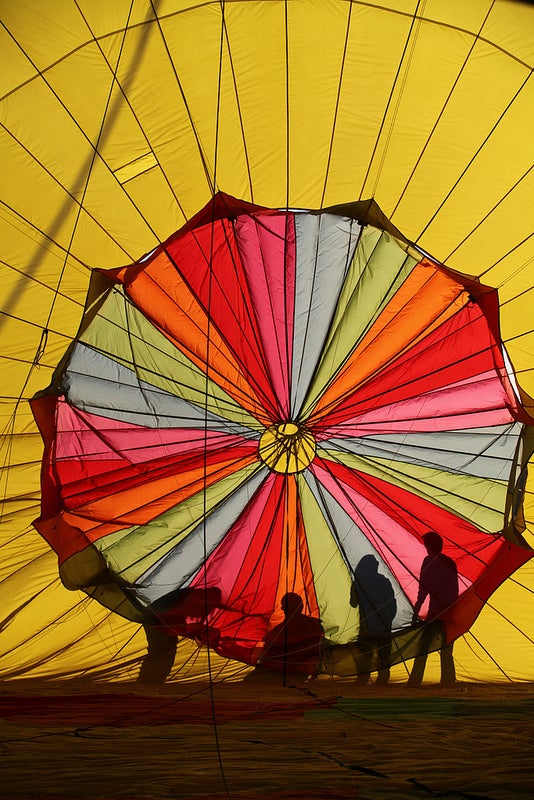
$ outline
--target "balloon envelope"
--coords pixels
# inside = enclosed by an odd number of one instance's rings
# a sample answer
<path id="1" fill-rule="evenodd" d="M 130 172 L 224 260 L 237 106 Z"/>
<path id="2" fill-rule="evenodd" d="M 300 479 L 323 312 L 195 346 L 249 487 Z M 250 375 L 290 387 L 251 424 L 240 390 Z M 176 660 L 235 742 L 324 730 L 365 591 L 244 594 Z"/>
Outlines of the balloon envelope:
<path id="1" fill-rule="evenodd" d="M 442 263 L 499 290 L 501 334 L 522 390 L 522 405 L 531 409 L 533 339 L 529 320 L 533 246 L 531 231 L 532 181 L 532 7 L 523 3 L 428 4 L 420 17 L 417 3 L 252 3 L 203 4 L 172 2 L 131 10 L 129 4 L 86 3 L 2 8 L 3 68 L 0 106 L 3 151 L 2 200 L 2 306 L 4 502 L 2 524 L 4 630 L 2 667 L 5 675 L 75 674 L 82 671 L 130 676 L 128 663 L 143 645 L 142 636 L 131 643 L 132 625 L 81 594 L 69 593 L 59 584 L 55 556 L 30 526 L 39 513 L 41 440 L 27 401 L 47 385 L 80 325 L 92 268 L 111 269 L 134 263 L 162 243 L 205 206 L 218 189 L 263 207 L 320 209 L 373 197 L 398 231 Z M 531 678 L 531 568 L 529 564 L 486 605 L 463 652 L 465 676 Z M 255 387 L 250 411 L 273 402 L 266 380 Z M 526 539 L 532 514 L 530 483 L 525 493 Z M 122 652 L 113 668 L 106 666 L 115 652 Z M 286 396 L 297 407 L 306 397 Z M 280 387 L 288 375 L 276 375 Z"/>

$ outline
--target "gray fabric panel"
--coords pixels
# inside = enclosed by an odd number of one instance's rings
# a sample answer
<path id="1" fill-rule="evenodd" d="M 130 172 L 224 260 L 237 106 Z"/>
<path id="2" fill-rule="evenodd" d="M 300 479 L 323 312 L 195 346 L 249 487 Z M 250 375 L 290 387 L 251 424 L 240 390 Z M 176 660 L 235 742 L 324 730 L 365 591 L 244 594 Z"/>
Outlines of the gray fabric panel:
<path id="1" fill-rule="evenodd" d="M 355 454 L 366 457 L 386 459 L 435 468 L 448 472 L 457 473 L 495 480 L 508 480 L 512 462 L 522 428 L 520 423 L 515 422 L 506 425 L 484 428 L 459 431 L 403 434 L 401 435 L 389 434 L 350 439 L 336 438 L 321 441 L 321 447 Z"/>
<path id="2" fill-rule="evenodd" d="M 256 473 L 238 489 L 203 522 L 198 525 L 191 533 L 140 577 L 133 588 L 139 599 L 146 603 L 152 603 L 179 587 L 186 587 L 205 561 L 205 553 L 210 554 L 224 538 L 252 498 L 254 494 L 269 474 L 268 468 L 264 468 Z"/>
<path id="3" fill-rule="evenodd" d="M 373 556 L 378 563 L 378 573 L 391 584 L 396 602 L 396 609 L 392 624 L 392 631 L 411 625 L 413 610 L 400 585 L 387 565 L 356 523 L 338 503 L 332 496 L 325 487 L 316 480 L 312 473 L 308 470 L 303 473 L 305 480 L 313 493 L 323 513 L 324 517 L 340 542 L 343 549 L 343 554 L 352 574 L 362 574 L 362 560 Z M 370 580 L 367 589 L 367 593 L 371 600 L 378 600 Z M 363 568 L 364 582 L 365 576 L 372 577 L 371 572 Z"/>
<path id="4" fill-rule="evenodd" d="M 361 229 L 359 224 L 353 220 L 327 214 L 315 215 L 295 214 L 296 247 L 296 274 L 291 405 L 292 419 L 297 416 L 304 400 L 324 346 L 347 271 L 353 256 Z"/>
<path id="5" fill-rule="evenodd" d="M 154 387 L 138 378 L 134 372 L 121 364 L 84 345 L 78 343 L 74 348 L 63 378 L 63 390 L 71 404 L 86 412 L 105 416 L 122 422 L 155 428 L 177 428 L 204 427 L 206 418 L 205 409 Z M 220 431 L 229 435 L 236 434 L 249 439 L 259 439 L 260 433 L 231 422 L 208 411 L 207 422 L 209 431 Z"/>

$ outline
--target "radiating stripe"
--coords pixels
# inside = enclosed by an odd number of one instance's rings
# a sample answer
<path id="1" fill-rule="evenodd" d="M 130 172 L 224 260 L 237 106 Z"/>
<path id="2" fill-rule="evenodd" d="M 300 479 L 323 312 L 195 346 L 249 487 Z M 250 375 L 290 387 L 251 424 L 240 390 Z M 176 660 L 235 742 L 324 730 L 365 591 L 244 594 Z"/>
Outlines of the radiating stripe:
<path id="1" fill-rule="evenodd" d="M 315 434 L 319 442 L 327 437 L 343 436 L 355 438 L 372 434 L 423 432 L 435 432 L 500 426 L 510 424 L 513 419 L 509 406 L 509 398 L 498 376 L 493 372 L 487 372 L 416 395 L 394 402 L 394 398 L 401 393 L 400 387 L 388 392 L 388 382 L 384 378 L 384 390 L 380 402 L 370 403 L 363 392 L 354 394 L 333 417 L 331 423 Z"/>
<path id="2" fill-rule="evenodd" d="M 164 247 L 192 291 L 209 314 L 211 324 L 218 332 L 233 355 L 243 375 L 265 410 L 273 419 L 278 411 L 275 391 L 266 369 L 258 323 L 253 307 L 251 293 L 245 277 L 245 268 L 238 254 L 234 222 L 230 219 L 221 219 L 198 226 L 194 230 L 178 233 Z"/>
<path id="3" fill-rule="evenodd" d="M 361 229 L 359 224 L 354 220 L 326 214 L 317 215 L 295 214 L 296 261 L 296 276 L 293 351 L 291 417 L 296 419 L 322 354 L 336 310 L 339 298 Z"/>
<path id="4" fill-rule="evenodd" d="M 385 461 L 412 463 L 423 467 L 427 466 L 445 471 L 504 481 L 508 480 L 523 427 L 521 423 L 515 422 L 487 428 L 468 428 L 461 430 L 433 431 L 429 433 L 405 432 L 386 434 L 371 434 L 366 425 L 366 433 L 360 436 L 348 435 L 344 438 L 333 438 L 321 442 L 321 447 L 331 452 L 339 451 L 341 461 L 345 452 L 371 459 L 379 458 Z M 344 434 L 348 431 L 343 426 Z"/>
<path id="5" fill-rule="evenodd" d="M 317 503 L 314 519 L 307 528 L 312 536 L 316 525 L 315 520 L 322 517 L 332 531 L 339 545 L 340 551 L 350 571 L 351 582 L 364 557 L 371 556 L 378 560 L 378 572 L 388 580 L 394 593 L 396 604 L 396 611 L 391 630 L 397 630 L 411 624 L 413 608 L 404 593 L 400 584 L 384 558 L 380 549 L 375 548 L 369 540 L 355 518 L 339 503 L 325 486 L 320 484 L 312 472 L 308 470 L 301 476 L 309 487 Z M 351 611 L 348 624 L 341 629 L 334 641 L 341 643 L 356 639 L 357 627 L 351 628 L 351 622 L 354 616 Z M 327 591 L 340 593 L 340 586 L 335 582 Z M 349 610 L 350 589 L 344 600 Z"/>
<path id="6" fill-rule="evenodd" d="M 466 304 L 469 295 L 462 285 L 430 262 L 424 260 L 414 268 L 367 333 L 352 352 L 348 361 L 318 402 L 311 415 L 313 423 L 343 404 L 345 398 L 353 393 L 355 388 L 376 376 L 392 363 L 397 366 L 405 350 L 414 348 L 423 337 L 428 338 L 434 329 L 441 325 Z M 455 355 L 450 344 L 446 356 L 454 361 Z M 422 363 L 427 366 L 428 359 Z"/>
<path id="7" fill-rule="evenodd" d="M 100 473 L 94 481 L 91 476 L 74 483 L 65 490 L 66 508 L 63 514 L 67 522 L 85 532 L 88 540 L 92 541 L 132 525 L 144 525 L 179 503 L 184 502 L 204 489 L 244 470 L 254 471 L 260 468 L 255 453 L 245 454 L 238 449 L 236 454 L 231 449 L 210 454 L 206 460 L 203 454 L 194 453 L 192 458 L 177 457 L 172 461 L 168 461 L 160 468 L 153 464 L 147 470 L 135 465 L 123 471 L 116 468 L 104 475 Z M 63 471 L 68 477 L 68 466 Z"/>
<path id="8" fill-rule="evenodd" d="M 175 395 L 156 388 L 140 379 L 137 373 L 116 361 L 78 343 L 73 350 L 63 377 L 63 384 L 69 403 L 84 411 L 128 424 L 163 430 L 170 428 L 207 428 L 208 432 L 216 432 L 248 438 L 259 438 L 259 432 L 230 421 L 215 413 Z"/>
<path id="9" fill-rule="evenodd" d="M 314 576 L 314 581 L 320 616 L 327 639 L 335 643 L 345 643 L 356 639 L 359 629 L 359 614 L 357 609 L 351 607 L 349 602 L 352 580 L 352 575 L 339 549 L 338 544 L 326 519 L 324 511 L 303 474 L 297 475 L 300 501 L 305 528 L 307 545 Z"/>
<path id="10" fill-rule="evenodd" d="M 262 656 L 262 642 L 267 631 L 283 620 L 282 597 L 287 592 L 296 592 L 303 600 L 303 613 L 318 620 L 319 614 L 314 585 L 314 578 L 309 559 L 294 477 L 271 473 L 249 504 L 230 532 L 213 552 L 191 582 L 191 587 L 216 586 L 221 590 L 224 606 L 213 615 L 213 624 L 222 638 L 217 652 L 254 663 Z"/>
<path id="11" fill-rule="evenodd" d="M 332 406 L 322 410 L 315 426 L 316 435 L 321 436 L 328 430 L 335 435 L 335 426 L 368 414 L 389 419 L 390 412 L 384 408 L 395 403 L 400 410 L 399 419 L 405 421 L 404 430 L 408 430 L 412 420 L 416 430 L 432 430 L 432 425 L 418 428 L 418 419 L 443 418 L 452 417 L 450 421 L 436 422 L 434 428 L 482 427 L 509 422 L 519 410 L 517 401 L 510 391 L 508 382 L 503 380 L 504 363 L 501 352 L 488 326 L 488 322 L 478 306 L 469 303 L 414 346 L 407 344 L 405 351 L 383 369 L 379 369 L 362 385 L 347 385 L 343 394 L 332 400 Z M 387 422 L 383 429 L 376 432 L 387 433 Z"/>
<path id="12" fill-rule="evenodd" d="M 318 456 L 327 458 L 335 463 L 342 464 L 364 475 L 377 477 L 429 501 L 469 521 L 487 533 L 498 533 L 503 530 L 508 488 L 507 482 L 483 479 L 469 475 L 464 475 L 404 462 L 396 462 L 386 458 L 373 458 L 319 449 Z"/>
<path id="13" fill-rule="evenodd" d="M 130 299 L 163 335 L 239 404 L 260 421 L 269 422 L 272 416 L 265 411 L 256 391 L 247 381 L 236 358 L 215 326 L 210 323 L 210 316 L 175 267 L 165 252 L 159 252 L 149 261 L 142 264 L 110 271 L 110 277 L 123 283 L 127 294 Z"/>
<path id="14" fill-rule="evenodd" d="M 276 609 L 276 615 L 281 621 L 282 598 L 288 592 L 298 594 L 302 600 L 305 614 L 318 617 L 316 574 L 310 558 L 306 526 L 302 514 L 302 510 L 297 489 L 297 482 L 294 475 L 283 476 L 283 492 L 279 483 L 279 493 L 283 500 L 283 508 L 284 512 L 282 549 L 278 573 L 279 574 Z M 274 617 L 271 622 L 275 621 Z"/>
<path id="15" fill-rule="evenodd" d="M 139 599 L 148 604 L 152 603 L 178 588 L 188 585 L 206 559 L 217 547 L 233 527 L 268 474 L 265 468 L 256 473 L 226 496 L 224 500 L 212 508 L 205 518 L 184 536 L 180 536 L 164 556 L 135 580 L 135 592 Z M 228 567 L 234 577 L 242 555 L 238 549 L 233 547 L 234 558 L 229 560 Z M 158 520 L 154 520 L 153 526 L 159 524 Z"/>
<path id="16" fill-rule="evenodd" d="M 210 556 L 191 582 L 192 586 L 215 586 L 220 587 L 226 608 L 217 614 L 215 621 L 224 639 L 228 641 L 227 650 L 221 650 L 229 656 L 239 657 L 241 649 L 254 662 L 262 655 L 256 644 L 264 639 L 265 634 L 273 619 L 278 620 L 282 613 L 277 599 L 279 587 L 280 565 L 285 553 L 284 541 L 286 514 L 284 497 L 285 493 L 283 476 L 270 473 L 248 505 L 245 513 L 237 520 L 230 533 Z"/>
<path id="17" fill-rule="evenodd" d="M 102 303 L 98 313 L 85 327 L 79 341 L 86 343 L 91 349 L 120 363 L 135 373 L 139 380 L 159 390 L 178 397 L 194 405 L 230 420 L 259 430 L 265 427 L 260 423 L 214 382 L 208 379 L 203 371 L 183 354 L 134 307 L 124 295 L 123 287 L 117 287 L 109 291 Z"/>
<path id="18" fill-rule="evenodd" d="M 414 578 L 422 560 L 421 536 L 430 529 L 436 531 L 443 539 L 445 553 L 453 558 L 458 568 L 459 578 L 464 588 L 478 579 L 499 549 L 502 537 L 489 535 L 482 532 L 469 520 L 461 517 L 427 499 L 374 475 L 361 473 L 342 465 L 317 458 L 309 469 L 329 490 L 346 511 L 355 518 L 375 547 L 380 551 L 399 581 L 410 600 L 414 599 Z"/>
<path id="19" fill-rule="evenodd" d="M 349 267 L 322 355 L 301 414 L 306 417 L 326 388 L 331 382 L 377 317 L 409 275 L 417 262 L 405 253 L 390 235 L 367 225 L 362 231 L 353 259 Z M 312 327 L 311 336 L 315 335 Z"/>
<path id="20" fill-rule="evenodd" d="M 145 498 L 173 480 L 180 481 L 182 492 L 188 485 L 185 476 L 202 475 L 204 468 L 210 476 L 215 468 L 221 469 L 224 463 L 235 464 L 236 469 L 258 459 L 257 444 L 234 435 L 217 432 L 207 432 L 203 429 L 157 429 L 135 426 L 81 412 L 59 398 L 57 403 L 55 454 L 57 476 L 61 483 L 65 507 L 70 510 L 84 506 L 112 494 L 116 495 L 116 512 L 120 509 L 125 494 L 142 485 Z"/>
<path id="21" fill-rule="evenodd" d="M 235 223 L 235 234 L 261 338 L 262 349 L 266 360 L 266 369 L 277 400 L 280 419 L 287 419 L 290 411 L 290 384 L 292 353 L 295 282 L 295 236 L 293 214 L 239 216 Z"/>
<path id="22" fill-rule="evenodd" d="M 112 532 L 106 536 L 95 540 L 95 545 L 103 554 L 110 567 L 120 579 L 133 583 L 192 532 L 212 511 L 256 475 L 260 482 L 266 471 L 256 465 L 251 465 L 237 472 L 232 472 L 206 488 L 199 486 L 194 494 L 181 502 L 178 497 L 175 505 L 143 523 Z"/>
<path id="23" fill-rule="evenodd" d="M 260 473 L 266 477 L 256 493 L 251 499 L 244 514 L 235 520 L 230 533 L 208 557 L 205 563 L 191 582 L 192 586 L 210 585 L 220 587 L 227 604 L 245 613 L 254 608 L 257 613 L 266 618 L 265 625 L 273 609 L 278 579 L 278 567 L 282 551 L 284 505 L 280 494 L 283 478 L 265 470 Z"/>

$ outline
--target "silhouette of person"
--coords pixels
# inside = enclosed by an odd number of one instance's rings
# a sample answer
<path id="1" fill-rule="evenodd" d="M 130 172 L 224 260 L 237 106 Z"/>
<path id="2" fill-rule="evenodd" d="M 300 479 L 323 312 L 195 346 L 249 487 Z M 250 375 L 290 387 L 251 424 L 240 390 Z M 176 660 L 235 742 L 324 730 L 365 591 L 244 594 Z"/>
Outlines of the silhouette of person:
<path id="1" fill-rule="evenodd" d="M 377 648 L 378 660 L 378 675 L 376 683 L 380 685 L 388 684 L 390 673 L 390 661 L 392 638 L 392 625 L 397 609 L 397 605 L 391 581 L 384 575 L 378 572 L 379 562 L 375 556 L 369 554 L 362 557 L 355 569 L 353 582 L 351 588 L 350 606 L 360 608 L 360 630 L 359 639 L 368 640 L 369 645 L 373 640 Z M 362 673 L 357 678 L 356 682 L 360 684 L 368 683 L 370 677 L 369 673 Z"/>
<path id="2" fill-rule="evenodd" d="M 280 623 L 265 635 L 264 642 L 264 653 L 261 659 L 261 666 L 284 671 L 284 673 L 297 673 L 314 674 L 317 667 L 320 647 L 324 632 L 320 620 L 303 614 L 303 601 L 297 593 L 289 592 L 284 595 L 281 600 L 281 607 L 284 613 L 284 621 Z"/>
<path id="3" fill-rule="evenodd" d="M 418 594 L 414 608 L 412 625 L 420 623 L 419 614 L 424 603 L 428 597 L 428 608 L 424 622 L 429 622 L 439 618 L 457 601 L 459 592 L 457 567 L 454 560 L 442 552 L 443 542 L 442 537 L 434 531 L 429 531 L 422 537 L 427 553 L 423 560 L 420 572 Z M 441 685 L 451 685 L 455 683 L 456 678 L 452 644 L 446 644 L 440 649 Z M 415 658 L 412 670 L 408 682 L 409 686 L 421 686 L 427 659 L 428 653 L 423 653 Z M 425 633 L 423 632 L 423 647 L 425 644 Z"/>
<path id="4" fill-rule="evenodd" d="M 149 687 L 156 687 L 164 684 L 172 669 L 176 653 L 178 637 L 175 633 L 168 630 L 163 626 L 152 624 L 147 624 L 143 626 L 147 642 L 147 651 L 142 662 L 137 680 L 139 684 Z"/>
<path id="5" fill-rule="evenodd" d="M 177 589 L 153 603 L 151 609 L 154 614 L 154 623 L 143 625 L 147 641 L 147 652 L 142 662 L 137 682 L 147 686 L 155 686 L 163 684 L 169 675 L 174 662 L 179 635 L 193 639 L 199 644 L 204 644 L 215 647 L 220 639 L 220 631 L 212 626 L 207 626 L 206 622 L 210 614 L 217 608 L 223 608 L 221 591 L 218 587 L 196 588 Z"/>
<path id="6" fill-rule="evenodd" d="M 214 646 L 218 643 L 219 631 L 211 625 L 206 632 L 206 620 L 217 608 L 224 608 L 220 587 L 211 587 L 189 587 L 177 590 L 159 599 L 151 605 L 151 609 L 166 628 L 181 636 L 196 639 L 200 642 Z"/>

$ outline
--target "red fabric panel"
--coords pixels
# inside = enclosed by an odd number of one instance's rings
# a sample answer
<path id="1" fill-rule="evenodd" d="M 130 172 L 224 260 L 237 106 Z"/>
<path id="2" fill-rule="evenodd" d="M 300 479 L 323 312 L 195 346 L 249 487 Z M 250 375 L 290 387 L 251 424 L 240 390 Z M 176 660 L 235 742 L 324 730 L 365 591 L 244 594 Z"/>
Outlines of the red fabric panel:
<path id="1" fill-rule="evenodd" d="M 219 220 L 213 224 L 208 224 L 189 233 L 179 235 L 165 247 L 167 252 L 195 295 L 209 312 L 212 321 L 242 367 L 247 380 L 254 389 L 269 413 L 275 418 L 278 410 L 278 403 L 265 370 L 265 359 L 248 286 L 235 241 L 234 226 L 230 220 Z"/>
<path id="2" fill-rule="evenodd" d="M 61 512 L 54 516 L 46 519 L 41 518 L 34 521 L 33 525 L 40 534 L 48 543 L 58 556 L 58 561 L 60 565 L 71 556 L 78 552 L 82 551 L 91 544 L 83 531 L 71 525 L 64 520 Z"/>
<path id="3" fill-rule="evenodd" d="M 210 618 L 210 624 L 219 631 L 219 642 L 216 649 L 223 655 L 254 663 L 257 656 L 255 652 L 257 643 L 263 640 L 269 621 L 275 607 L 283 549 L 285 517 L 285 481 L 282 475 L 270 474 L 265 482 L 219 546 L 208 558 L 205 565 L 192 582 L 192 587 L 216 586 L 221 589 L 225 607 Z"/>
<path id="4" fill-rule="evenodd" d="M 41 519 L 45 519 L 57 514 L 62 507 L 61 489 L 55 467 L 54 453 L 53 453 L 56 431 L 56 420 L 57 396 L 53 395 L 47 395 L 30 401 L 30 406 L 44 442 L 44 450 L 41 467 Z"/>
<path id="5" fill-rule="evenodd" d="M 443 552 L 452 557 L 458 568 L 458 574 L 473 585 L 461 593 L 457 602 L 439 617 L 445 624 L 449 641 L 466 632 L 478 615 L 484 603 L 496 588 L 516 569 L 531 558 L 532 552 L 507 541 L 501 536 L 485 535 L 467 521 L 442 508 L 403 489 L 371 476 L 351 470 L 342 465 L 316 458 L 319 466 L 329 471 L 341 485 L 353 488 L 402 526 L 413 536 L 421 539 L 428 530 L 436 531 L 442 538 L 444 543 Z M 408 565 L 413 576 L 418 575 L 421 564 Z"/>
<path id="6" fill-rule="evenodd" d="M 478 304 L 469 304 L 426 337 L 396 359 L 394 363 L 383 369 L 363 386 L 359 386 L 335 408 L 325 409 L 322 417 L 313 427 L 314 432 L 324 434 L 329 428 L 370 410 L 430 392 L 491 370 L 497 370 L 501 378 L 504 366 L 500 348 L 489 331 L 487 321 Z M 511 392 L 508 404 L 515 417 L 521 413 Z M 444 406 L 444 413 L 453 412 Z"/>
<path id="7" fill-rule="evenodd" d="M 293 476 L 271 474 L 239 519 L 216 550 L 212 552 L 203 567 L 192 582 L 190 587 L 217 587 L 221 592 L 224 604 L 209 617 L 209 642 L 222 655 L 254 664 L 263 651 L 256 646 L 270 635 L 270 630 L 284 622 L 283 599 L 287 592 L 293 593 L 302 600 L 302 619 L 313 632 L 313 643 L 304 654 L 302 642 L 288 641 L 288 652 L 293 646 L 294 654 L 289 654 L 286 663 L 298 671 L 312 672 L 318 656 L 318 644 L 321 634 L 319 615 L 306 539 L 296 492 L 296 482 Z M 269 662 L 271 668 L 283 669 L 284 658 Z M 205 633 L 200 628 L 196 635 L 202 642 L 205 638 Z"/>

